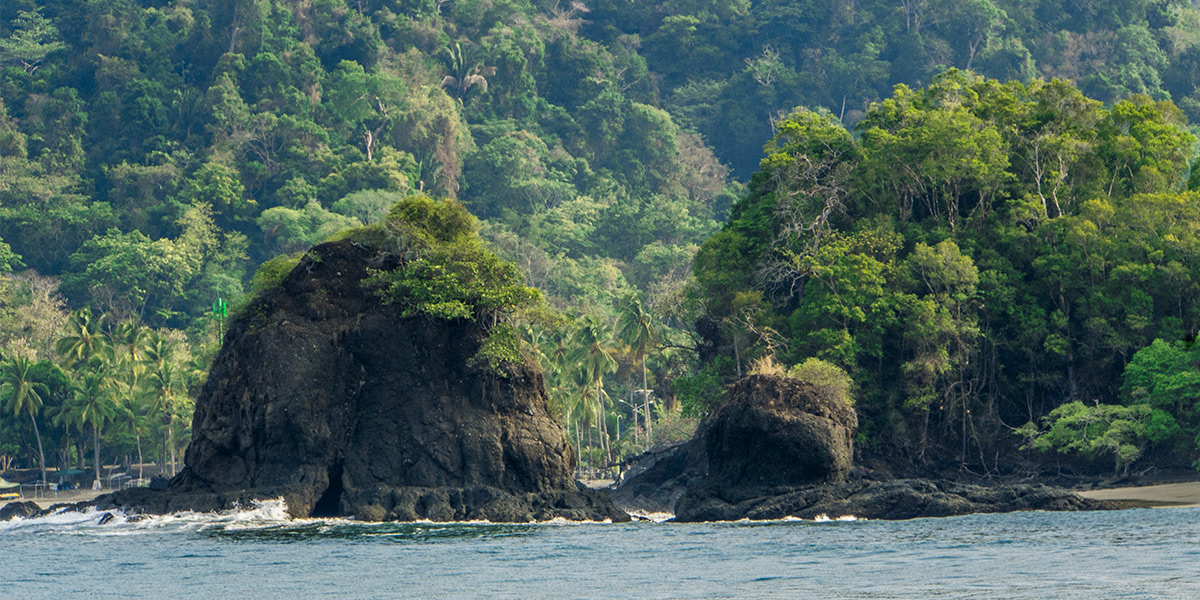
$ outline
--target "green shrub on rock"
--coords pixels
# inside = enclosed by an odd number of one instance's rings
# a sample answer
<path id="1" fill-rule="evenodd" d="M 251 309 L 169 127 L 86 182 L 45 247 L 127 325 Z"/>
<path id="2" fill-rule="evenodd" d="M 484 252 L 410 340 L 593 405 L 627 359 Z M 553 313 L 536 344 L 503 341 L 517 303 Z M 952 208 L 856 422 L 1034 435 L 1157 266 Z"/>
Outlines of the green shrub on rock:
<path id="1" fill-rule="evenodd" d="M 820 398 L 826 401 L 847 406 L 853 406 L 854 402 L 852 391 L 853 382 L 848 374 L 835 364 L 811 356 L 803 362 L 794 366 L 788 371 L 788 375 L 809 384 L 814 387 Z"/>

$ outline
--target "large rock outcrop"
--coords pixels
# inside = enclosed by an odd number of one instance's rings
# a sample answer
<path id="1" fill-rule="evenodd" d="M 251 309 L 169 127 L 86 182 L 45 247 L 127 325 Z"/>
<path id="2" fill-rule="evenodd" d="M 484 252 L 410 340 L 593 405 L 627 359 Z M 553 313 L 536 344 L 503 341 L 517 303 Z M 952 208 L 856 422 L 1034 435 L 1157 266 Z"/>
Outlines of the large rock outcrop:
<path id="1" fill-rule="evenodd" d="M 687 522 L 853 515 L 873 519 L 901 519 L 1022 510 L 1081 510 L 1114 508 L 1118 505 L 1088 500 L 1063 490 L 1035 484 L 984 486 L 924 479 L 879 479 L 867 470 L 853 467 L 853 437 L 858 423 L 853 408 L 820 399 L 812 388 L 790 377 L 752 375 L 731 386 L 729 400 L 702 422 L 691 442 L 641 457 L 612 496 L 623 509 L 633 512 L 675 512 L 675 520 Z"/>
<path id="2" fill-rule="evenodd" d="M 576 460 L 561 428 L 550 415 L 540 371 L 526 364 L 512 365 L 505 375 L 473 362 L 486 334 L 473 320 L 402 316 L 399 307 L 384 305 L 360 283 L 372 269 L 389 268 L 388 256 L 351 241 L 327 243 L 312 249 L 278 288 L 255 300 L 229 331 L 196 406 L 192 438 L 183 469 L 166 491 L 132 490 L 100 498 L 98 508 L 120 507 L 149 512 L 224 509 L 259 499 L 283 496 L 293 517 L 346 515 L 365 520 L 463 520 L 628 519 L 602 493 L 580 489 L 572 476 Z"/>

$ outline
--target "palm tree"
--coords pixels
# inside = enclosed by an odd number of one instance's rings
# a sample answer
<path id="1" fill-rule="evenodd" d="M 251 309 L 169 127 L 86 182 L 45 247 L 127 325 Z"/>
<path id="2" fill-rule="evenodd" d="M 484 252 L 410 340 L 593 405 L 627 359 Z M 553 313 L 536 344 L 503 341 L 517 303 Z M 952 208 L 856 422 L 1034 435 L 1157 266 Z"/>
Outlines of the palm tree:
<path id="1" fill-rule="evenodd" d="M 107 340 L 109 351 L 105 354 L 108 361 L 107 367 L 113 376 L 111 383 L 118 403 L 117 410 L 123 421 L 129 423 L 146 413 L 143 405 L 144 393 L 142 382 L 145 365 L 142 359 L 147 343 L 149 329 L 129 319 L 117 325 L 110 333 Z M 142 458 L 141 434 L 144 430 L 144 423 L 134 429 L 137 439 L 139 462 L 139 479 L 141 478 Z"/>
<path id="2" fill-rule="evenodd" d="M 88 362 L 94 357 L 102 354 L 107 345 L 107 341 L 102 333 L 103 315 L 95 317 L 90 309 L 85 308 L 72 311 L 64 328 L 64 335 L 56 342 L 56 349 L 66 359 L 68 366 Z"/>
<path id="3" fill-rule="evenodd" d="M 144 352 L 149 342 L 151 330 L 145 326 L 139 324 L 132 320 L 127 320 L 117 325 L 110 334 L 108 342 L 121 354 L 120 360 L 129 368 L 131 373 L 135 376 L 141 372 L 139 359 Z"/>
<path id="4" fill-rule="evenodd" d="M 602 443 L 607 461 L 611 462 L 612 457 L 607 441 L 606 419 L 602 418 L 605 412 L 603 380 L 604 374 L 614 371 L 617 366 L 613 350 L 609 345 L 608 329 L 596 319 L 588 317 L 575 332 L 572 338 L 573 348 L 570 354 L 571 361 L 581 367 L 586 374 L 591 391 L 599 408 L 599 423 Z"/>
<path id="5" fill-rule="evenodd" d="M 645 310 L 639 298 L 634 294 L 630 294 L 622 303 L 616 327 L 618 339 L 635 350 L 636 355 L 641 364 L 645 422 L 647 441 L 647 447 L 652 446 L 652 420 L 650 410 L 650 397 L 648 385 L 648 371 L 646 367 L 646 350 L 649 345 L 653 344 L 656 338 L 656 330 L 651 313 Z"/>
<path id="6" fill-rule="evenodd" d="M 37 441 L 39 463 L 43 486 L 48 482 L 44 452 L 37 420 L 37 416 L 44 403 L 43 397 L 49 393 L 48 386 L 38 379 L 35 367 L 36 363 L 27 355 L 17 354 L 0 362 L 0 392 L 15 416 L 28 415 L 31 421 Z"/>
<path id="7" fill-rule="evenodd" d="M 448 72 L 441 82 L 441 86 L 461 101 L 472 86 L 479 86 L 483 93 L 487 91 L 488 83 L 485 77 L 479 73 L 482 62 L 482 54 L 478 47 L 470 44 L 464 45 L 460 42 L 455 42 L 442 51 L 442 58 Z"/>
<path id="8" fill-rule="evenodd" d="M 104 424 L 116 417 L 116 408 L 113 403 L 111 383 L 108 377 L 101 373 L 86 372 L 74 389 L 73 399 L 67 406 L 74 422 L 81 426 L 90 425 L 94 438 L 93 458 L 95 480 L 100 480 L 101 461 L 100 456 L 100 433 Z"/>
<path id="9" fill-rule="evenodd" d="M 176 362 L 174 343 L 157 332 L 151 332 L 146 338 L 144 361 L 148 369 L 146 383 L 151 400 L 150 413 L 159 416 L 166 427 L 164 440 L 173 476 L 176 470 L 176 449 L 174 439 L 174 419 L 179 397 L 187 393 L 186 383 L 183 371 Z"/>

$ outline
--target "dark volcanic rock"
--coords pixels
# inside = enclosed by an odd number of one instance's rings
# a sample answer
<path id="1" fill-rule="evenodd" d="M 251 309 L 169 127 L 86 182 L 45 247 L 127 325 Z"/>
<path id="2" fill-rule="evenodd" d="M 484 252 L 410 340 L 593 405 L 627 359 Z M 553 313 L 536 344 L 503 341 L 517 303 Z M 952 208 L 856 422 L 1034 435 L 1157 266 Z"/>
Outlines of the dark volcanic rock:
<path id="1" fill-rule="evenodd" d="M 400 316 L 399 307 L 385 306 L 359 284 L 371 268 L 386 266 L 387 257 L 347 240 L 314 247 L 277 289 L 254 301 L 231 328 L 197 403 L 185 469 L 170 482 L 168 491 L 133 490 L 98 498 L 98 508 L 122 507 L 149 512 L 225 509 L 263 499 L 283 496 L 293 517 L 348 515 L 365 520 L 465 520 L 524 521 L 550 518 L 627 520 L 602 493 L 578 489 L 572 476 L 575 458 L 560 426 L 550 416 L 540 371 L 527 365 L 515 365 L 507 376 L 470 365 L 486 334 L 472 321 Z"/>
<path id="2" fill-rule="evenodd" d="M 692 440 L 665 450 L 648 453 L 632 464 L 625 478 L 613 493 L 613 500 L 624 509 L 651 512 L 670 512 L 687 491 L 703 488 L 711 495 L 729 500 L 768 495 L 779 489 L 820 482 L 824 483 L 841 481 L 851 468 L 853 455 L 852 441 L 858 418 L 852 408 L 820 400 L 809 385 L 792 378 L 751 375 L 731 386 L 730 400 L 702 422 Z"/>
<path id="3" fill-rule="evenodd" d="M 689 488 L 702 482 L 707 472 L 707 458 L 703 444 L 694 440 L 646 453 L 631 463 L 621 483 L 611 493 L 612 501 L 623 510 L 652 513 L 673 512 L 677 502 Z"/>
<path id="4" fill-rule="evenodd" d="M 857 426 L 857 416 L 852 407 L 821 400 L 811 387 L 793 378 L 751 375 L 734 384 L 731 390 L 731 401 L 713 412 L 702 432 L 709 467 L 706 484 L 723 494 L 753 494 L 760 490 L 822 482 L 840 481 L 850 471 L 853 459 L 852 439 Z"/>
<path id="5" fill-rule="evenodd" d="M 1025 510 L 1092 510 L 1118 507 L 1114 504 L 1084 499 L 1070 492 L 1041 485 L 982 486 L 924 479 L 879 480 L 863 468 L 852 469 L 852 438 L 857 422 L 853 409 L 820 401 L 806 385 L 789 378 L 753 375 L 731 386 L 730 400 L 701 423 L 694 438 L 688 443 L 643 457 L 613 494 L 614 501 L 627 511 L 674 511 L 677 521 L 693 522 L 850 515 L 875 519 L 900 519 Z"/>
<path id="6" fill-rule="evenodd" d="M 775 494 L 732 502 L 716 496 L 703 488 L 689 491 L 676 506 L 676 520 L 686 522 L 738 520 L 746 518 L 757 520 L 778 519 L 786 517 L 813 518 L 823 514 L 832 517 L 850 515 L 861 518 L 894 520 L 927 517 L 942 517 L 976 513 L 1009 512 L 1027 510 L 1097 510 L 1119 508 L 1116 504 L 1086 499 L 1068 491 L 1037 484 L 983 486 L 924 479 L 904 479 L 887 481 L 857 481 L 780 490 Z"/>
<path id="7" fill-rule="evenodd" d="M 852 441 L 858 417 L 852 408 L 819 399 L 811 387 L 793 378 L 751 375 L 730 386 L 730 401 L 717 409 L 700 424 L 692 440 L 668 449 L 647 453 L 631 465 L 623 481 L 613 492 L 613 501 L 628 511 L 671 512 L 686 492 L 703 488 L 707 495 L 731 501 L 773 494 L 777 490 L 808 484 L 840 482 L 850 470 L 853 457 Z"/>
<path id="8" fill-rule="evenodd" d="M 0 521 L 7 521 L 16 518 L 27 518 L 38 514 L 43 510 L 35 502 L 29 501 L 12 501 L 0 508 Z"/>

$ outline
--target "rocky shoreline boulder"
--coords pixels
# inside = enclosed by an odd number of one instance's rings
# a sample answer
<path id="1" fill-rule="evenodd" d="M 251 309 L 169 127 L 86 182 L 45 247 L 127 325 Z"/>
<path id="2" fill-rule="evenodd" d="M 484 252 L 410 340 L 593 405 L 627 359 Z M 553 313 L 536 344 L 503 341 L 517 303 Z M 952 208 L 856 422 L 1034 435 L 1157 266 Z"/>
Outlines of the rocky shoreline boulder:
<path id="1" fill-rule="evenodd" d="M 678 522 L 757 520 L 848 516 L 875 519 L 903 519 L 1026 510 L 1091 510 L 1119 508 L 1117 504 L 1085 499 L 1067 490 L 1031 484 L 984 486 L 942 480 L 878 478 L 868 470 L 854 467 L 852 441 L 858 422 L 852 406 L 823 400 L 806 384 L 784 375 L 751 375 L 730 386 L 729 401 L 703 420 L 691 442 L 641 457 L 612 495 L 617 504 L 629 512 L 673 512 Z"/>
<path id="2" fill-rule="evenodd" d="M 573 477 L 576 457 L 560 426 L 550 415 L 541 372 L 523 360 L 506 366 L 502 372 L 476 360 L 489 332 L 477 319 L 406 314 L 401 303 L 384 303 L 362 283 L 374 273 L 396 266 L 397 257 L 357 241 L 345 240 L 318 245 L 307 253 L 278 287 L 255 299 L 231 326 L 197 403 L 185 467 L 164 491 L 135 489 L 102 496 L 93 503 L 98 508 L 157 513 L 231 509 L 258 500 L 283 497 L 292 516 L 347 516 L 362 520 L 485 520 L 515 522 L 561 518 L 576 520 L 629 520 L 603 493 L 580 488 Z"/>
<path id="3" fill-rule="evenodd" d="M 37 503 L 31 501 L 12 501 L 0 508 L 0 522 L 7 521 L 16 518 L 28 518 L 39 514 L 43 511 Z"/>
<path id="4" fill-rule="evenodd" d="M 784 376 L 751 375 L 733 384 L 730 393 L 734 400 L 718 408 L 709 418 L 702 437 L 709 466 L 704 485 L 723 495 L 751 495 L 787 486 L 842 481 L 853 465 L 853 437 L 857 427 L 857 416 L 852 407 L 820 398 L 813 388 L 797 379 Z"/>

